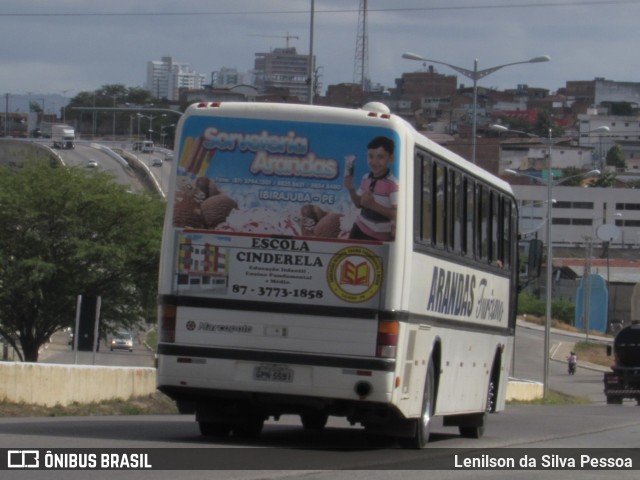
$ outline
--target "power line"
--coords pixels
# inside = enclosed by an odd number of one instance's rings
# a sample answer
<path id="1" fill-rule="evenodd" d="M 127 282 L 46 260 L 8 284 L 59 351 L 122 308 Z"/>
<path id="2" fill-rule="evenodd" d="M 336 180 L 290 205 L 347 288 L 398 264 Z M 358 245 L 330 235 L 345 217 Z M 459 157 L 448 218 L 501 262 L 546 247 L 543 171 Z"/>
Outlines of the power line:
<path id="1" fill-rule="evenodd" d="M 205 11 L 183 12 L 179 11 L 169 12 L 33 12 L 29 13 L 25 12 L 0 13 L 0 17 L 151 17 L 206 16 L 262 15 L 309 14 L 309 10 L 282 10 L 266 11 L 262 10 L 250 11 Z M 604 6 L 634 4 L 640 4 L 640 0 L 605 0 L 583 1 L 539 2 L 532 2 L 521 4 L 514 4 L 510 3 L 489 5 L 473 5 L 430 7 L 399 7 L 370 9 L 367 11 L 378 13 L 405 12 L 418 12 L 456 10 L 478 10 L 501 9 L 532 8 L 577 7 Z M 315 14 L 359 13 L 359 9 L 328 9 L 315 11 Z"/>

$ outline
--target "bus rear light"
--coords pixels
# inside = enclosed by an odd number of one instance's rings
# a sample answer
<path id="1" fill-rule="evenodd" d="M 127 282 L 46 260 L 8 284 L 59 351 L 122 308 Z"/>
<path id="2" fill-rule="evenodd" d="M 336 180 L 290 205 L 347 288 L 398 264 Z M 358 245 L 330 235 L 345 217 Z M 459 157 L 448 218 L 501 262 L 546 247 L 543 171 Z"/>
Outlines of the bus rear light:
<path id="1" fill-rule="evenodd" d="M 399 326 L 399 322 L 395 321 L 380 321 L 378 325 L 378 329 L 376 351 L 376 356 L 384 358 L 395 358 L 397 351 Z"/>
<path id="2" fill-rule="evenodd" d="M 208 107 L 215 108 L 220 106 L 220 102 L 210 102 L 212 103 L 204 102 L 200 102 L 197 104 L 197 108 L 206 108 Z"/>
<path id="3" fill-rule="evenodd" d="M 164 343 L 175 343 L 176 319 L 177 309 L 175 305 L 163 304 L 161 310 L 161 325 L 159 338 L 159 342 Z"/>

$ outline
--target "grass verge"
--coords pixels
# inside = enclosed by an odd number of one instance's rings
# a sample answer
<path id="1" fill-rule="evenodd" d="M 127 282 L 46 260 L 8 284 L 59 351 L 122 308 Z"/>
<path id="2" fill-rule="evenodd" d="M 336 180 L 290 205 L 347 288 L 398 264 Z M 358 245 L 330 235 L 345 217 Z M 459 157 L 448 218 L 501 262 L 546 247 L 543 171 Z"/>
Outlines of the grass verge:
<path id="1" fill-rule="evenodd" d="M 611 366 L 613 362 L 612 358 L 606 355 L 606 346 L 603 342 L 594 341 L 578 340 L 575 344 L 575 349 L 578 359 L 578 365 L 583 361 L 607 367 Z M 585 333 L 581 331 L 572 326 L 554 319 L 552 321 L 552 328 L 575 333 Z M 528 315 L 525 320 L 544 327 L 545 318 Z M 602 335 L 597 332 L 591 332 L 597 335 Z"/>
<path id="2" fill-rule="evenodd" d="M 563 405 L 585 405 L 591 403 L 588 398 L 568 395 L 555 391 L 551 390 L 548 393 L 547 398 L 542 398 L 528 401 L 514 400 L 509 401 L 508 404 L 513 405 L 550 405 L 554 406 Z"/>

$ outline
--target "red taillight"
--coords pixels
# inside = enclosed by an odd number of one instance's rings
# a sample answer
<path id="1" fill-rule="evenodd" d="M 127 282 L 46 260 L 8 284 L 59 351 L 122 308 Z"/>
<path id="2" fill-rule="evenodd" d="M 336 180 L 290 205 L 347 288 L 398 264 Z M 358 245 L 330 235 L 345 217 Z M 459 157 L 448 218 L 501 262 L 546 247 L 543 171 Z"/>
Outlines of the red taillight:
<path id="1" fill-rule="evenodd" d="M 399 321 L 380 321 L 378 325 L 378 329 L 376 351 L 376 356 L 386 358 L 394 358 L 397 352 L 399 325 Z"/>
<path id="2" fill-rule="evenodd" d="M 215 108 L 220 107 L 220 102 L 200 102 L 195 106 L 198 108 Z"/>
<path id="3" fill-rule="evenodd" d="M 163 304 L 161 311 L 161 325 L 159 337 L 159 342 L 164 343 L 175 343 L 176 317 L 177 309 L 175 305 Z"/>

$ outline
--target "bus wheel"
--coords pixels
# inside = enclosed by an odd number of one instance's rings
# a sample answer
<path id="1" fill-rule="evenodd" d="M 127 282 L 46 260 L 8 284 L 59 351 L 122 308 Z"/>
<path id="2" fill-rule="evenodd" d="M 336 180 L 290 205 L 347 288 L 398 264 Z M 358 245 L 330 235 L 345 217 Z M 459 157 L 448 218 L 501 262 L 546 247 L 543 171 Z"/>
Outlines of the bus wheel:
<path id="1" fill-rule="evenodd" d="M 485 427 L 483 426 L 459 426 L 459 430 L 460 434 L 463 438 L 467 438 L 478 439 L 482 437 L 484 433 Z"/>
<path id="2" fill-rule="evenodd" d="M 433 362 L 431 358 L 428 364 L 423 397 L 421 418 L 412 421 L 415 423 L 415 432 L 412 437 L 399 439 L 400 443 L 403 447 L 410 448 L 421 449 L 427 446 L 430 434 L 435 400 L 435 376 Z"/>
<path id="3" fill-rule="evenodd" d="M 260 435 L 262 431 L 264 424 L 264 417 L 257 415 L 251 415 L 246 421 L 239 423 L 235 424 L 232 428 L 234 435 L 240 438 L 254 438 Z"/>
<path id="4" fill-rule="evenodd" d="M 200 432 L 203 436 L 210 437 L 226 437 L 230 434 L 231 430 L 231 425 L 224 423 L 202 421 L 198 421 Z"/>
<path id="5" fill-rule="evenodd" d="M 309 412 L 301 414 L 301 422 L 304 429 L 309 430 L 321 430 L 325 427 L 328 420 L 328 415 L 323 412 Z"/>

